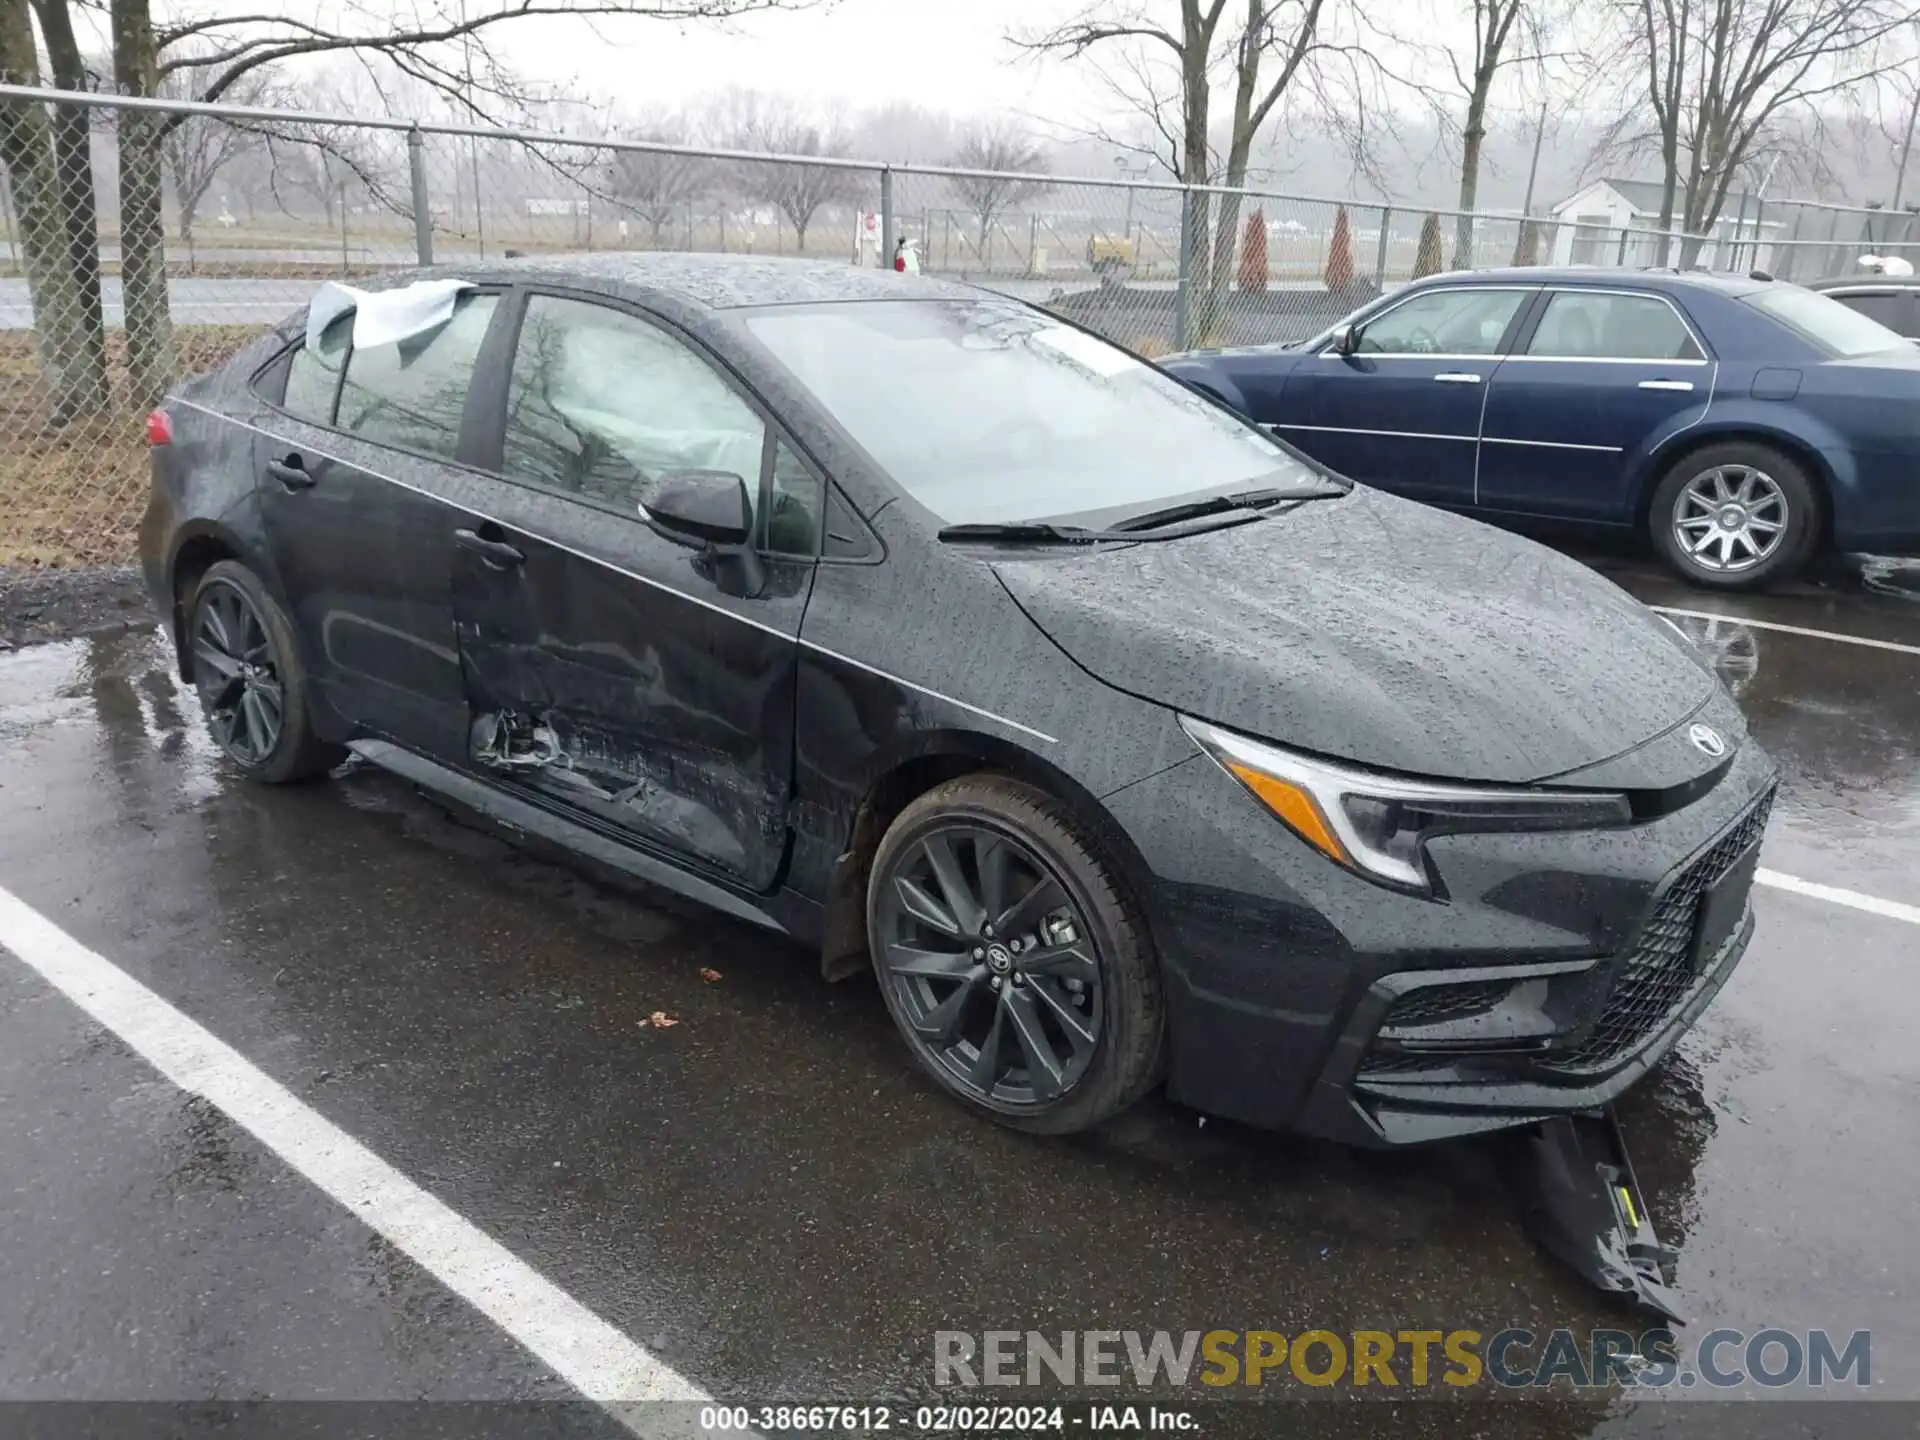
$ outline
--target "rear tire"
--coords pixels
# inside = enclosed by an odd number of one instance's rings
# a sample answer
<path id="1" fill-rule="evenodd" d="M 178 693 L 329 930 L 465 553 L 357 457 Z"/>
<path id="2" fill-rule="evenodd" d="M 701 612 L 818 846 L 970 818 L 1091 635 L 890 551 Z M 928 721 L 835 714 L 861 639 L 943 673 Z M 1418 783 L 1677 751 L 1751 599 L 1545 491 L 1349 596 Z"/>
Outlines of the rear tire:
<path id="1" fill-rule="evenodd" d="M 1099 1124 L 1126 1109 L 1160 1079 L 1164 1052 L 1164 1015 L 1159 965 L 1145 924 L 1113 869 L 1097 854 L 1061 802 L 1034 786 L 1004 776 L 980 773 L 946 782 L 909 803 L 883 836 L 868 875 L 867 922 L 873 965 L 890 1012 L 919 1064 L 944 1090 L 1003 1124 L 1033 1133 L 1066 1134 Z"/>
<path id="2" fill-rule="evenodd" d="M 1758 442 L 1736 441 L 1710 445 L 1683 457 L 1661 479 L 1649 507 L 1648 522 L 1652 543 L 1671 569 L 1695 585 L 1724 590 L 1755 589 L 1794 576 L 1803 568 L 1820 542 L 1822 525 L 1816 486 L 1801 464 L 1775 448 Z"/>
<path id="3" fill-rule="evenodd" d="M 272 785 L 314 778 L 342 762 L 346 751 L 315 736 L 309 710 L 309 688 L 288 618 L 254 572 L 238 561 L 224 560 L 211 565 L 199 579 L 188 607 L 186 642 L 193 678 L 213 739 L 225 755 L 251 779 Z"/>

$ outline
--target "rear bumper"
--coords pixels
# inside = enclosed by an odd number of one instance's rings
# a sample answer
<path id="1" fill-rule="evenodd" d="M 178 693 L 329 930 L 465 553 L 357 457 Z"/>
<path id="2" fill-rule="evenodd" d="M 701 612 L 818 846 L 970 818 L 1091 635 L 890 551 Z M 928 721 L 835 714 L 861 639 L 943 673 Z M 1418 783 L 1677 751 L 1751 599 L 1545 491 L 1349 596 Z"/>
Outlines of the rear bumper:
<path id="1" fill-rule="evenodd" d="M 1152 919 L 1165 973 L 1171 1055 L 1169 1089 L 1175 1100 L 1257 1125 L 1298 1130 L 1353 1144 L 1388 1147 L 1502 1129 L 1608 1104 L 1652 1069 L 1707 1006 L 1738 964 L 1753 932 L 1750 906 L 1716 953 L 1695 969 L 1690 938 L 1700 887 L 1762 831 L 1776 776 L 1765 755 L 1748 742 L 1714 788 L 1686 808 L 1621 831 L 1555 835 L 1459 836 L 1434 844 L 1437 864 L 1458 882 L 1446 904 L 1389 893 L 1326 863 L 1240 795 L 1199 800 L 1216 832 L 1154 865 Z M 1205 791 L 1207 773 L 1182 766 L 1118 799 L 1167 813 Z M 1194 868 L 1209 869 L 1213 884 L 1195 884 Z"/>

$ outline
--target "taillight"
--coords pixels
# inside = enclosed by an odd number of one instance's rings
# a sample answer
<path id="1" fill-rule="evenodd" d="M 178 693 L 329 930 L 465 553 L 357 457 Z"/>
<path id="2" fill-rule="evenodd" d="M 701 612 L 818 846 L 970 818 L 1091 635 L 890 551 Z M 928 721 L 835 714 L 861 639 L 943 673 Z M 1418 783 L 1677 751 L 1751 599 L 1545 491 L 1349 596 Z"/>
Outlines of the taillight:
<path id="1" fill-rule="evenodd" d="M 146 423 L 147 438 L 150 446 L 169 445 L 173 439 L 173 430 L 170 417 L 164 409 L 155 408 L 148 416 Z"/>

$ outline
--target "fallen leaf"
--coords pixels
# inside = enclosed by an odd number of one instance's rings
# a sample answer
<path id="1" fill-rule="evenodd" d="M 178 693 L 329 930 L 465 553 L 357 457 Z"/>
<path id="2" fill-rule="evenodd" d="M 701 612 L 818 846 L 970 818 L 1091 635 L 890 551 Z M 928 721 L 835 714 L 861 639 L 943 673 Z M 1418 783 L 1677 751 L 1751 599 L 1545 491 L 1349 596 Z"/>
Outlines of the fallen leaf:
<path id="1" fill-rule="evenodd" d="M 709 983 L 719 982 L 723 978 L 722 973 L 709 967 L 703 967 L 699 970 L 700 978 Z"/>
<path id="2" fill-rule="evenodd" d="M 662 1011 L 656 1011 L 651 1013 L 647 1020 L 640 1022 L 642 1027 L 650 1025 L 655 1028 L 672 1028 L 680 1023 L 677 1019 Z"/>

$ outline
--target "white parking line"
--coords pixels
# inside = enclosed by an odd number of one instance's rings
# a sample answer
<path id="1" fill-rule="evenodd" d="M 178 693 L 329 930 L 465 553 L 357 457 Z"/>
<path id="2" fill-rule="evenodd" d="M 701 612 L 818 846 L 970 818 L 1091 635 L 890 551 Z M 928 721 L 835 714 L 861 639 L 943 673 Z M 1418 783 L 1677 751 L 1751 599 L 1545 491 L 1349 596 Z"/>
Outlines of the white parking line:
<path id="1" fill-rule="evenodd" d="M 1759 884 L 1877 915 L 1920 925 L 1920 906 L 1889 900 L 1855 891 L 1810 881 L 1768 869 L 1757 869 L 1755 880 Z"/>
<path id="2" fill-rule="evenodd" d="M 623 1414 L 620 1406 L 646 1400 L 709 1401 L 708 1395 L 349 1136 L 239 1054 L 109 961 L 87 948 L 9 892 L 0 888 L 0 943 L 182 1089 L 201 1096 L 483 1314 L 590 1400 L 598 1402 L 628 1429 L 656 1433 L 660 1417 Z"/>
<path id="3" fill-rule="evenodd" d="M 1721 612 L 1653 605 L 1648 607 L 1659 613 L 1711 620 L 1718 620 L 1806 637 L 1864 646 L 1920 656 L 1920 645 L 1903 643 L 1797 626 Z"/>

